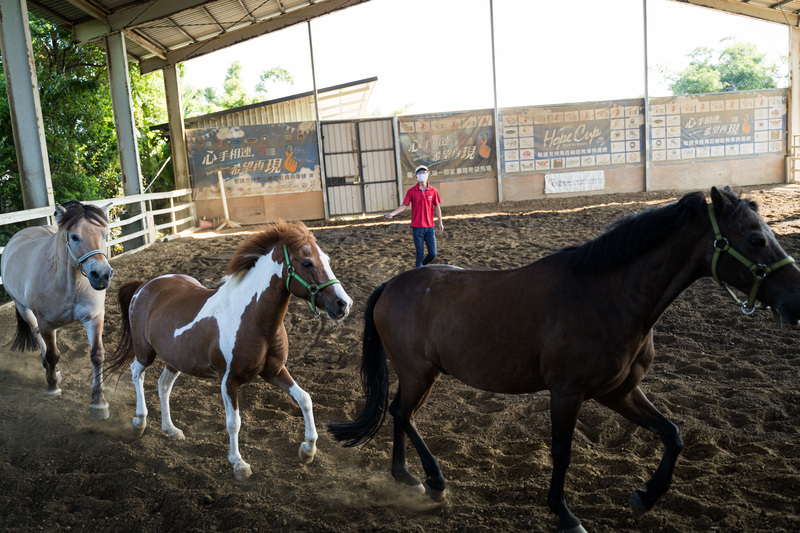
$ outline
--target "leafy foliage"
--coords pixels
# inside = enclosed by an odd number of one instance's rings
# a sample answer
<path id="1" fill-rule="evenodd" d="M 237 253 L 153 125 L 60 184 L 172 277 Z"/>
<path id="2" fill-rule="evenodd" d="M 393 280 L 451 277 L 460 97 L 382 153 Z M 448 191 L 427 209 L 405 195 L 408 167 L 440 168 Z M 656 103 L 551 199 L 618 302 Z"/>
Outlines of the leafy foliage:
<path id="1" fill-rule="evenodd" d="M 93 44 L 77 46 L 69 32 L 31 14 L 30 27 L 54 196 L 57 203 L 73 199 L 89 200 L 118 196 L 121 192 L 119 159 L 111 100 L 105 50 Z M 150 132 L 149 126 L 166 121 L 166 107 L 161 73 L 142 77 L 135 66 L 129 68 L 135 121 L 138 132 L 140 159 L 146 186 L 169 155 L 169 146 L 161 135 Z M 0 169 L 0 206 L 5 210 L 18 210 L 24 207 L 11 125 L 4 74 L 0 69 Z M 157 190 L 171 190 L 174 180 L 168 175 Z"/>
<path id="2" fill-rule="evenodd" d="M 671 81 L 670 88 L 674 95 L 739 91 L 776 88 L 781 78 L 779 66 L 766 60 L 766 54 L 759 52 L 754 44 L 732 42 L 720 50 L 716 50 L 706 47 L 698 47 L 690 55 L 690 63 L 685 69 L 676 73 L 667 74 L 667 79 Z M 730 39 L 722 39 L 721 46 Z"/>
<path id="3" fill-rule="evenodd" d="M 184 90 L 183 99 L 187 108 L 185 116 L 192 116 L 206 114 L 265 101 L 268 96 L 268 89 L 270 85 L 282 83 L 293 85 L 294 81 L 292 76 L 285 68 L 277 67 L 263 71 L 253 93 L 249 93 L 242 79 L 242 64 L 238 61 L 234 61 L 228 68 L 221 95 L 212 86 L 201 89 L 189 87 Z"/>

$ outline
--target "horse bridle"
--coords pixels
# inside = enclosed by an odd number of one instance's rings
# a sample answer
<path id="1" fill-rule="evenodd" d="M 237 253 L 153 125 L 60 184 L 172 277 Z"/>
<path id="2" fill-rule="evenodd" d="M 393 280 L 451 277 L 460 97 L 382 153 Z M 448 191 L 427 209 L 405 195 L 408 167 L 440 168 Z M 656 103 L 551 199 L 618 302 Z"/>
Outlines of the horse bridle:
<path id="1" fill-rule="evenodd" d="M 340 281 L 336 279 L 329 280 L 318 285 L 306 282 L 296 272 L 290 261 L 287 247 L 284 243 L 283 248 L 287 269 L 286 285 L 287 291 L 289 291 L 290 281 L 294 278 L 309 291 L 311 297 L 307 305 L 314 315 L 315 318 L 319 318 L 320 314 L 315 305 L 316 294 L 321 290 L 331 285 L 338 283 L 340 284 Z"/>
<path id="2" fill-rule="evenodd" d="M 769 307 L 756 305 L 756 298 L 761 285 L 766 276 L 787 265 L 796 262 L 790 255 L 770 265 L 756 264 L 749 260 L 731 246 L 726 238 L 722 236 L 712 203 L 707 203 L 708 209 L 714 237 L 714 253 L 711 265 L 711 270 L 715 281 L 726 290 L 733 300 L 740 305 L 743 314 L 750 315 L 757 309 L 769 309 Z M 755 277 L 747 300 L 743 302 L 734 294 L 730 287 L 719 279 L 717 272 L 717 264 L 723 252 L 727 253 L 746 267 Z"/>
<path id="3" fill-rule="evenodd" d="M 65 234 L 65 244 L 69 254 L 77 264 L 79 270 L 86 278 L 87 276 L 84 270 L 82 264 L 84 262 L 89 258 L 95 255 L 100 254 L 108 259 L 106 252 L 98 249 L 93 250 L 85 254 L 79 258 L 75 255 L 70 246 L 68 238 L 68 231 Z"/>

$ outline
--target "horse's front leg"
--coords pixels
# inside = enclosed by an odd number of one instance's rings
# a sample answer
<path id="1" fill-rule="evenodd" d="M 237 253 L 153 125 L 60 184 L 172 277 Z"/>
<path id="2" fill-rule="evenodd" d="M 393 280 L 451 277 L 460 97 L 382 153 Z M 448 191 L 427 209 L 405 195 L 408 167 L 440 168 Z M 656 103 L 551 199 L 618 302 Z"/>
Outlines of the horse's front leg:
<path id="1" fill-rule="evenodd" d="M 278 374 L 273 378 L 268 381 L 277 386 L 290 395 L 297 403 L 301 410 L 304 417 L 305 425 L 305 442 L 301 443 L 298 454 L 300 462 L 304 464 L 310 464 L 313 460 L 317 451 L 316 444 L 318 437 L 315 425 L 312 402 L 310 395 L 298 386 L 291 376 L 286 368 L 282 367 Z"/>
<path id="2" fill-rule="evenodd" d="M 185 438 L 184 433 L 173 424 L 171 417 L 169 402 L 170 395 L 175 381 L 180 374 L 180 372 L 165 365 L 164 369 L 158 380 L 158 387 L 162 416 L 162 430 L 166 432 L 169 438 L 177 440 L 181 440 Z"/>
<path id="3" fill-rule="evenodd" d="M 132 431 L 138 438 L 144 433 L 147 423 L 147 418 L 148 412 L 144 395 L 144 386 L 143 388 L 146 367 L 135 359 L 130 368 L 136 397 L 136 410 L 135 415 L 132 421 Z"/>
<path id="4" fill-rule="evenodd" d="M 109 406 L 104 396 L 104 390 L 102 368 L 104 360 L 104 349 L 102 340 L 102 336 L 104 320 L 104 314 L 100 313 L 99 315 L 90 320 L 83 322 L 90 344 L 90 357 L 93 368 L 92 393 L 92 401 L 90 404 L 90 412 L 91 416 L 97 419 L 102 420 L 109 418 Z"/>
<path id="5" fill-rule="evenodd" d="M 586 533 L 579 521 L 570 511 L 566 503 L 564 493 L 566 473 L 571 461 L 571 449 L 574 431 L 582 400 L 583 399 L 570 394 L 560 394 L 551 388 L 551 414 L 552 436 L 551 450 L 553 465 L 552 477 L 547 499 L 550 510 L 559 517 L 558 532 Z"/>
<path id="6" fill-rule="evenodd" d="M 243 460 L 239 452 L 238 437 L 241 425 L 241 420 L 238 405 L 238 384 L 232 378 L 228 377 L 222 380 L 221 389 L 226 416 L 226 427 L 229 434 L 229 454 L 228 458 L 234 469 L 234 475 L 235 479 L 241 481 L 247 479 L 253 474 L 250 465 Z"/>
<path id="7" fill-rule="evenodd" d="M 656 502 L 669 488 L 677 459 L 684 446 L 678 427 L 663 416 L 649 401 L 638 386 L 624 396 L 610 395 L 597 399 L 603 404 L 616 411 L 629 420 L 658 434 L 664 443 L 664 450 L 660 464 L 650 480 L 646 482 L 643 488 L 636 489 L 631 498 L 631 504 L 635 518 L 639 518 L 653 507 Z"/>
<path id="8" fill-rule="evenodd" d="M 59 396 L 62 392 L 58 385 L 62 380 L 61 372 L 57 368 L 57 364 L 60 359 L 60 353 L 57 347 L 57 339 L 56 330 L 47 328 L 43 329 L 37 327 L 34 331 L 41 348 L 43 357 L 42 364 L 46 371 L 47 388 L 45 392 L 45 396 Z"/>

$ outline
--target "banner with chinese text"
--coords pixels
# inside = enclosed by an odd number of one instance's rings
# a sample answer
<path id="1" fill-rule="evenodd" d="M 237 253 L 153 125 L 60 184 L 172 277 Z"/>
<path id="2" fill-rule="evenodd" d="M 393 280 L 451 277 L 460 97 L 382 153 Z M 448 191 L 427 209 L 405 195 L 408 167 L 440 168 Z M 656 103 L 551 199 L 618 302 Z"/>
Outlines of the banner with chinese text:
<path id="1" fill-rule="evenodd" d="M 780 89 L 660 98 L 650 99 L 651 125 L 650 135 L 652 159 L 653 163 L 731 158 L 786 152 L 786 136 L 787 90 Z"/>
<path id="2" fill-rule="evenodd" d="M 644 149 L 644 112 L 642 99 L 607 102 L 591 102 L 579 104 L 511 108 L 499 109 L 501 165 L 504 174 L 540 172 L 555 170 L 573 170 L 606 168 L 611 166 L 642 165 Z"/>
<path id="3" fill-rule="evenodd" d="M 227 196 L 254 196 L 322 190 L 316 129 L 315 122 L 303 122 L 207 129 L 190 129 L 185 132 L 190 169 L 193 177 L 197 200 L 221 198 L 217 173 L 221 170 Z"/>
<path id="4" fill-rule="evenodd" d="M 414 183 L 414 169 L 419 165 L 425 165 L 430 169 L 430 182 L 458 179 L 496 178 L 495 159 L 495 142 L 492 110 L 475 111 L 430 115 L 403 116 L 398 118 L 400 145 L 401 172 L 404 185 Z"/>

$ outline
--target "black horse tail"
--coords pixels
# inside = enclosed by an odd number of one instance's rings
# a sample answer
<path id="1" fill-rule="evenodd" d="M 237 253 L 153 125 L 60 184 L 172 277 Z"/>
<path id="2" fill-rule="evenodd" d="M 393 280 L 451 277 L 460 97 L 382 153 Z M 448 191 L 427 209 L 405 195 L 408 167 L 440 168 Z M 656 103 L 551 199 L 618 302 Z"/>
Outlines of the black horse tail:
<path id="1" fill-rule="evenodd" d="M 131 332 L 131 327 L 129 315 L 129 307 L 135 293 L 145 282 L 140 280 L 135 280 L 124 283 L 120 288 L 118 292 L 118 302 L 121 314 L 122 322 L 122 336 L 116 349 L 111 357 L 106 358 L 103 364 L 104 374 L 104 380 L 115 374 L 120 372 L 125 366 L 130 364 L 134 358 L 133 338 Z"/>
<path id="2" fill-rule="evenodd" d="M 388 408 L 388 371 L 386 361 L 386 354 L 374 322 L 374 308 L 376 303 L 385 289 L 386 282 L 375 290 L 367 301 L 365 313 L 365 325 L 363 337 L 363 351 L 361 371 L 362 385 L 365 392 L 366 399 L 364 408 L 356 420 L 349 422 L 334 423 L 327 425 L 328 429 L 336 440 L 344 442 L 344 446 L 349 447 L 365 444 L 373 439 L 384 422 Z"/>
<path id="3" fill-rule="evenodd" d="M 15 336 L 9 344 L 8 347 L 13 351 L 18 351 L 35 350 L 40 349 L 40 347 L 35 336 L 28 323 L 22 317 L 18 309 L 16 309 L 17 326 Z"/>

